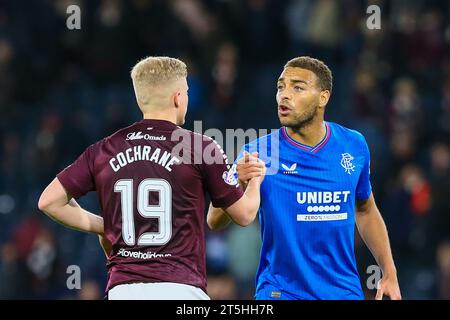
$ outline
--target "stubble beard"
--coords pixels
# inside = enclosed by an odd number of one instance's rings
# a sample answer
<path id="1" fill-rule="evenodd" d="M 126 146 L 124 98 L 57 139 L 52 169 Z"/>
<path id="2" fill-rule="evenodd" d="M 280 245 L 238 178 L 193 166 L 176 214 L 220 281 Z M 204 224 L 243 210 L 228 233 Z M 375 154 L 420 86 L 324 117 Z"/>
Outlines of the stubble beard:
<path id="1" fill-rule="evenodd" d="M 284 120 L 280 119 L 281 124 L 294 130 L 295 131 L 299 131 L 304 128 L 307 127 L 313 123 L 318 114 L 318 107 L 315 107 L 313 110 L 307 111 L 300 115 L 296 115 L 295 114 L 294 119 L 290 120 L 291 119 L 286 119 Z"/>

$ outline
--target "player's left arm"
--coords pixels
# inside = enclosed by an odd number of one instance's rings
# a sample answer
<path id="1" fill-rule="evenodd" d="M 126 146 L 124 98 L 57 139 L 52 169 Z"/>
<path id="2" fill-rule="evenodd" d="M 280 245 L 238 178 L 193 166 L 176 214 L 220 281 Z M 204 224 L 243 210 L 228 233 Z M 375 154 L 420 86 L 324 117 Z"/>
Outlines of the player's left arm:
<path id="1" fill-rule="evenodd" d="M 39 209 L 52 219 L 70 228 L 80 231 L 104 235 L 104 222 L 102 217 L 89 212 L 80 207 L 76 201 L 68 194 L 59 180 L 55 178 L 42 193 L 38 205 Z"/>
<path id="2" fill-rule="evenodd" d="M 376 300 L 381 300 L 383 295 L 387 295 L 393 300 L 397 300 L 401 299 L 401 295 L 397 277 L 397 271 L 393 259 L 390 246 L 387 229 L 383 219 L 377 207 L 372 192 L 367 200 L 357 200 L 356 205 L 356 222 L 359 233 L 376 260 L 382 271 L 383 277 L 379 284 L 376 296 Z"/>

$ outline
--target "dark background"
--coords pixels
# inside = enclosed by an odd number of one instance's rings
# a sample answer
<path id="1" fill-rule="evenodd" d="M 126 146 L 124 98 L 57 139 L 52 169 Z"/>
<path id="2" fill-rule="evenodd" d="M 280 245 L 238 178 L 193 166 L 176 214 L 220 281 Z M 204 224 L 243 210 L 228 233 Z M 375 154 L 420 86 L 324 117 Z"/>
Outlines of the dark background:
<path id="1" fill-rule="evenodd" d="M 129 72 L 138 59 L 151 55 L 169 55 L 185 60 L 189 68 L 190 104 L 185 128 L 193 128 L 193 120 L 202 120 L 203 130 L 210 128 L 279 128 L 275 101 L 276 81 L 286 61 L 299 55 L 309 55 L 324 60 L 334 73 L 334 91 L 326 113 L 326 119 L 358 130 L 365 135 L 372 153 L 372 182 L 376 199 L 388 227 L 403 297 L 407 299 L 450 299 L 450 293 L 450 3 L 446 1 L 420 1 L 294 0 L 286 1 L 264 0 L 154 0 L 52 1 L 48 0 L 0 1 L 0 299 L 102 299 L 105 282 L 105 259 L 95 236 L 68 230 L 50 220 L 37 210 L 37 200 L 43 189 L 61 169 L 72 162 L 88 145 L 139 119 Z M 256 223 L 247 228 L 231 227 L 224 232 L 208 233 L 207 246 L 210 297 L 220 299 L 251 299 L 254 292 L 254 280 L 259 254 L 259 227 Z M 366 289 L 367 267 L 375 262 L 359 238 L 355 248 L 363 285 Z M 368 4 L 379 4 L 382 18 L 380 30 L 369 30 L 366 26 Z M 81 290 L 69 290 L 66 285 L 68 265 L 79 265 L 82 272 Z M 68 30 L 66 8 L 73 3 L 81 7 L 81 30 Z M 94 192 L 80 200 L 81 205 L 95 212 L 100 212 Z M 373 297 L 374 290 L 366 290 L 367 299 Z"/>

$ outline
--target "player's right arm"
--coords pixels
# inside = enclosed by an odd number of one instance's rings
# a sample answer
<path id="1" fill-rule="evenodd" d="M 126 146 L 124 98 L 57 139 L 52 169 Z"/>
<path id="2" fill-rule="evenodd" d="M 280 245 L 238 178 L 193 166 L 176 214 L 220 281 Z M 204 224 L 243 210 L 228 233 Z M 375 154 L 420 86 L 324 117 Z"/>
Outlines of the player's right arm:
<path id="1" fill-rule="evenodd" d="M 59 180 L 56 177 L 47 187 L 43 192 L 40 197 L 38 204 L 39 209 L 51 218 L 67 227 L 80 231 L 94 233 L 101 235 L 104 233 L 104 229 L 103 218 L 87 211 L 80 207 L 76 201 L 68 194 Z"/>
<path id="2" fill-rule="evenodd" d="M 209 226 L 212 230 L 223 228 L 232 220 L 237 224 L 241 226 L 247 226 L 253 222 L 257 214 L 260 203 L 260 191 L 261 177 L 256 177 L 249 181 L 244 194 L 240 199 L 230 206 L 225 208 L 215 208 L 211 205 L 208 213 L 207 222 Z"/>
<path id="3" fill-rule="evenodd" d="M 242 226 L 246 226 L 253 222 L 256 217 L 260 202 L 260 185 L 264 177 L 265 167 L 264 162 L 257 158 L 258 154 L 254 152 L 251 156 L 248 152 L 244 151 L 244 157 L 237 161 L 237 169 L 240 185 L 245 191 L 245 192 L 242 198 L 232 205 L 226 208 L 216 208 L 211 204 L 208 211 L 207 220 L 208 226 L 213 230 L 218 230 L 224 228 L 232 221 Z M 251 206 L 250 211 L 246 213 L 246 206 Z"/>
<path id="4" fill-rule="evenodd" d="M 103 218 L 87 211 L 80 207 L 75 200 L 90 191 L 95 190 L 95 185 L 93 173 L 93 162 L 95 151 L 95 145 L 90 145 L 80 156 L 76 161 L 59 173 L 55 179 L 51 182 L 43 192 L 39 200 L 38 207 L 48 216 L 54 220 L 70 228 L 81 231 L 99 234 L 104 235 L 104 225 Z"/>

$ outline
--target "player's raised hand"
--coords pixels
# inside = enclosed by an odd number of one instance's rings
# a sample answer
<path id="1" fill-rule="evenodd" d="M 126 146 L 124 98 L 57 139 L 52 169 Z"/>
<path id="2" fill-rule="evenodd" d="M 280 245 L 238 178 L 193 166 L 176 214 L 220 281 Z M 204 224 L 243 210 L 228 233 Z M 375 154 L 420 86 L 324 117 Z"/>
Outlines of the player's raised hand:
<path id="1" fill-rule="evenodd" d="M 398 281 L 396 276 L 392 276 L 386 275 L 379 282 L 375 300 L 382 300 L 384 295 L 389 297 L 392 300 L 400 300 L 402 299 L 399 286 Z"/>
<path id="2" fill-rule="evenodd" d="M 238 160 L 236 169 L 238 174 L 239 180 L 245 184 L 251 179 L 257 177 L 264 177 L 265 172 L 266 168 L 265 169 L 265 164 L 262 160 L 258 158 L 258 152 L 254 152 L 251 154 L 246 151 L 243 152 L 244 157 Z"/>

